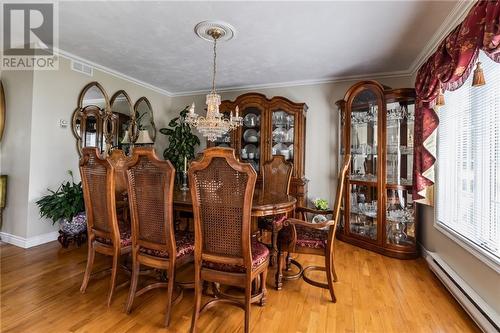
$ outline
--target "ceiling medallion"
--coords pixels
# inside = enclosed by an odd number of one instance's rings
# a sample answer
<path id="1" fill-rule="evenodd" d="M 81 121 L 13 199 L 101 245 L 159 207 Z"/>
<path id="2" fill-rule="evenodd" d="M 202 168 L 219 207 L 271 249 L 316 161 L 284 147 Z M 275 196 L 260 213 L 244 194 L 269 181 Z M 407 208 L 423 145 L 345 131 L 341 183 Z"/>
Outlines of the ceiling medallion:
<path id="1" fill-rule="evenodd" d="M 203 39 L 213 43 L 213 69 L 212 88 L 209 94 L 206 95 L 207 112 L 205 117 L 195 113 L 195 102 L 191 105 L 186 120 L 190 125 L 194 127 L 205 137 L 210 141 L 215 141 L 231 131 L 242 125 L 243 118 L 239 116 L 238 106 L 235 110 L 235 115 L 232 111 L 228 118 L 219 112 L 219 106 L 221 103 L 221 97 L 217 93 L 215 88 L 216 68 L 216 49 L 218 41 L 227 41 L 231 39 L 235 36 L 235 29 L 230 25 L 220 21 L 204 21 L 199 23 L 195 27 L 195 31 L 198 36 Z"/>

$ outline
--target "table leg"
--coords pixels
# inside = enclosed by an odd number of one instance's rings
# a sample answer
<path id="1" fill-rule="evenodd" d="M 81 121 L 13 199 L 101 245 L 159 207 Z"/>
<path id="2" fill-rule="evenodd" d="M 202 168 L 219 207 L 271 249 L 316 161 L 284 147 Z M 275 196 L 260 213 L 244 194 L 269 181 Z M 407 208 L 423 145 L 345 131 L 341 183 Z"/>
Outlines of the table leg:
<path id="1" fill-rule="evenodd" d="M 271 243 L 271 255 L 270 266 L 276 266 L 277 260 L 278 249 L 277 247 L 278 229 L 277 231 L 273 225 L 272 230 Z"/>
<path id="2" fill-rule="evenodd" d="M 277 290 L 281 290 L 282 288 L 282 284 L 283 276 L 282 272 L 283 266 L 283 255 L 281 251 L 279 251 L 277 257 L 277 268 L 275 277 L 276 289 Z"/>

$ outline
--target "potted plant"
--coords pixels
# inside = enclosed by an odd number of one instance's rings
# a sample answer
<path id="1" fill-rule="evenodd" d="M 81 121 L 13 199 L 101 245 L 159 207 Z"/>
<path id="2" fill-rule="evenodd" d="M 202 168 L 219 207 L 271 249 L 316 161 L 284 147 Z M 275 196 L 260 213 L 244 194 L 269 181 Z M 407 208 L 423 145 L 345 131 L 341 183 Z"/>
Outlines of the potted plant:
<path id="1" fill-rule="evenodd" d="M 180 113 L 178 117 L 173 118 L 169 123 L 167 128 L 163 128 L 158 131 L 167 136 L 169 141 L 169 145 L 164 151 L 163 155 L 165 159 L 170 160 L 177 172 L 179 177 L 184 168 L 184 158 L 191 161 L 195 156 L 195 147 L 200 144 L 199 138 L 191 132 L 191 127 L 185 120 L 189 108 L 187 105 Z"/>
<path id="2" fill-rule="evenodd" d="M 36 203 L 40 210 L 40 214 L 41 218 L 46 218 L 51 219 L 54 225 L 57 221 L 60 225 L 60 232 L 66 235 L 76 235 L 85 232 L 86 228 L 86 223 L 84 203 L 82 187 L 81 182 L 75 184 L 72 172 L 68 170 L 71 180 L 61 184 L 57 190 L 55 191 L 48 189 L 50 193 L 39 199 Z"/>
<path id="3" fill-rule="evenodd" d="M 316 209 L 319 210 L 328 210 L 329 206 L 328 201 L 324 199 L 320 198 L 317 198 L 313 200 L 313 203 Z"/>

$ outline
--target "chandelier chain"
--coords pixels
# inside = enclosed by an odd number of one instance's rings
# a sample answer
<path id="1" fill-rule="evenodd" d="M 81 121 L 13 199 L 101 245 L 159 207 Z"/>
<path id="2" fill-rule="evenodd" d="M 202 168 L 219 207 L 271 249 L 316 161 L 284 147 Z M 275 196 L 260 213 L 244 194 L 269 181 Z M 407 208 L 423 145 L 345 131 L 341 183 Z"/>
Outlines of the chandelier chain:
<path id="1" fill-rule="evenodd" d="M 216 71 L 216 59 L 217 55 L 216 50 L 217 42 L 217 38 L 214 37 L 214 42 L 213 51 L 214 55 L 213 62 L 213 71 L 212 88 L 212 93 L 215 93 L 215 89 Z"/>

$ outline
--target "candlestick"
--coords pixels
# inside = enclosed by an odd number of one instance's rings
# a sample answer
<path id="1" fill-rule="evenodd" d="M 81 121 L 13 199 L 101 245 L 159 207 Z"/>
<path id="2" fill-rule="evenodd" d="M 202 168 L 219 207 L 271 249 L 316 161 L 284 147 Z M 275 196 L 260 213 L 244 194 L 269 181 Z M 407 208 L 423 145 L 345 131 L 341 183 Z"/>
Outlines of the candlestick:
<path id="1" fill-rule="evenodd" d="M 183 182 L 181 187 L 180 190 L 184 192 L 187 191 L 189 191 L 189 188 L 187 182 L 187 172 L 185 171 L 183 171 Z"/>
<path id="2" fill-rule="evenodd" d="M 184 160 L 184 172 L 187 172 L 187 158 L 185 155 Z"/>
<path id="3" fill-rule="evenodd" d="M 237 105 L 235 109 L 236 114 L 236 118 L 237 118 L 239 114 L 239 109 Z"/>

